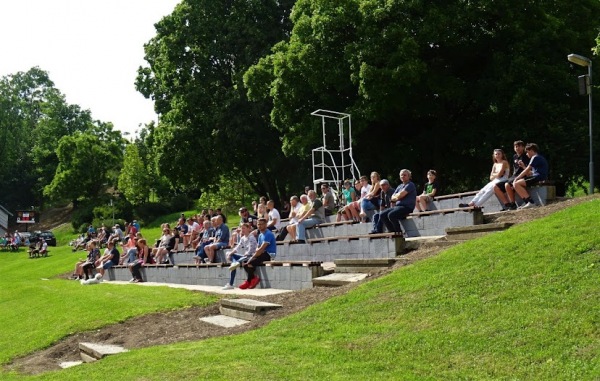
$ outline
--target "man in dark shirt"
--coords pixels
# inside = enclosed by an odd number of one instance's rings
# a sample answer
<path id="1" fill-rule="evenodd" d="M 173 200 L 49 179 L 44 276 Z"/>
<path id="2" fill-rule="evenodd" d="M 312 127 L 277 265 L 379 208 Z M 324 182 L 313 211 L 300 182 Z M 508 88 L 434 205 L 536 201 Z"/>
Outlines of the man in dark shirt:
<path id="1" fill-rule="evenodd" d="M 96 269 L 102 277 L 104 274 L 106 269 L 119 264 L 120 254 L 117 248 L 114 240 L 109 242 L 107 248 L 108 252 L 101 257 L 99 261 L 99 265 Z"/>
<path id="2" fill-rule="evenodd" d="M 416 203 L 416 195 L 417 197 L 416 187 L 411 180 L 411 172 L 405 168 L 400 171 L 400 178 L 402 182 L 396 189 L 391 198 L 391 202 L 395 203 L 395 206 L 379 213 L 380 217 L 377 226 L 369 233 L 371 234 L 383 233 L 383 225 L 385 225 L 388 231 L 398 234 L 401 233 L 400 219 L 403 219 L 414 210 Z"/>
<path id="3" fill-rule="evenodd" d="M 526 147 L 525 146 L 526 153 L 530 160 L 528 166 L 524 169 L 520 175 L 516 177 L 513 183 L 513 188 L 525 203 L 520 208 L 528 208 L 535 207 L 535 203 L 527 191 L 527 187 L 534 185 L 548 178 L 548 164 L 545 158 L 540 155 L 538 146 L 534 143 L 528 143 Z M 507 191 L 508 198 L 514 201 L 514 193 L 508 190 Z"/>
<path id="4" fill-rule="evenodd" d="M 373 231 L 376 231 L 378 226 L 380 217 L 380 213 L 390 208 L 392 204 L 391 199 L 394 193 L 394 189 L 390 185 L 388 179 L 382 179 L 380 182 L 381 189 L 382 189 L 379 196 L 380 200 L 379 204 L 380 206 L 379 210 L 373 217 Z"/>
<path id="5" fill-rule="evenodd" d="M 525 144 L 522 140 L 518 140 L 513 143 L 515 153 L 513 156 L 513 173 L 511 177 L 506 180 L 499 181 L 494 188 L 494 192 L 503 205 L 502 210 L 513 210 L 517 209 L 516 203 L 510 201 L 510 200 L 507 196 L 507 191 L 514 193 L 513 183 L 516 177 L 518 177 L 528 165 L 530 160 L 525 151 Z"/>

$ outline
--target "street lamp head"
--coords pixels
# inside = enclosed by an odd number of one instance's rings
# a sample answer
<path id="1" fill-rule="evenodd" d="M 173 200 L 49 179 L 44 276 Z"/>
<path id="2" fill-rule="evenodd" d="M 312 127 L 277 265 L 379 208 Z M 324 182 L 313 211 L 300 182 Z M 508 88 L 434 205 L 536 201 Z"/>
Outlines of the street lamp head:
<path id="1" fill-rule="evenodd" d="M 568 57 L 568 61 L 578 65 L 580 66 L 587 67 L 591 66 L 592 62 L 589 58 L 580 55 L 574 54 L 569 54 Z"/>

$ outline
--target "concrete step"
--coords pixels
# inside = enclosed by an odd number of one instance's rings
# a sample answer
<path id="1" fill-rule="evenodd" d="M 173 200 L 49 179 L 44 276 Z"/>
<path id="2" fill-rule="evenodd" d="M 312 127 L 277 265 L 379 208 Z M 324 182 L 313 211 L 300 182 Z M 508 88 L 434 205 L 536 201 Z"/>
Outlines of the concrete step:
<path id="1" fill-rule="evenodd" d="M 213 315 L 215 316 L 204 317 L 199 319 L 201 320 L 210 324 L 211 324 L 226 328 L 231 328 L 239 326 L 245 324 L 249 323 L 249 321 L 245 319 L 241 319 L 229 316 L 221 315 Z"/>
<path id="2" fill-rule="evenodd" d="M 332 274 L 313 279 L 313 285 L 319 287 L 317 286 L 326 287 L 337 287 L 352 283 L 358 282 L 366 278 L 369 274 L 359 273 L 336 273 Z"/>
<path id="3" fill-rule="evenodd" d="M 484 224 L 475 226 L 465 227 L 455 227 L 446 229 L 446 239 L 449 241 L 462 241 L 480 237 L 489 233 L 506 230 L 513 225 L 510 223 L 492 223 L 488 224 Z"/>
<path id="4" fill-rule="evenodd" d="M 79 343 L 79 348 L 81 357 L 84 362 L 91 362 L 96 361 L 110 355 L 127 352 L 129 351 L 121 346 L 106 344 L 91 343 L 85 342 Z"/>
<path id="5" fill-rule="evenodd" d="M 220 311 L 223 315 L 235 318 L 247 320 L 252 320 L 259 316 L 261 316 L 272 310 L 282 308 L 282 305 L 249 299 L 221 299 Z"/>
<path id="6" fill-rule="evenodd" d="M 83 361 L 67 361 L 59 363 L 59 366 L 63 369 L 69 368 L 72 367 L 83 364 Z"/>
<path id="7" fill-rule="evenodd" d="M 335 272 L 338 273 L 370 273 L 379 270 L 388 268 L 394 265 L 396 261 L 395 259 L 387 258 L 382 258 L 378 259 L 346 259 L 336 260 L 335 263 L 336 267 Z"/>

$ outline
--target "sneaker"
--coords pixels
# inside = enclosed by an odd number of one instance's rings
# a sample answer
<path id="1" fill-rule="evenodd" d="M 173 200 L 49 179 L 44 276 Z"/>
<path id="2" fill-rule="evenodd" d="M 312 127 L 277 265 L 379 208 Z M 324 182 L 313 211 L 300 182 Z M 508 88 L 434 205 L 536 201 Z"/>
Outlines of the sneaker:
<path id="1" fill-rule="evenodd" d="M 245 281 L 238 287 L 241 289 L 247 289 L 251 283 L 246 280 L 247 281 Z"/>
<path id="2" fill-rule="evenodd" d="M 518 208 L 516 204 L 517 203 L 511 203 L 509 207 L 509 210 L 517 210 Z"/>
<path id="3" fill-rule="evenodd" d="M 525 209 L 532 208 L 536 206 L 534 203 L 529 202 L 525 204 L 518 208 L 521 209 Z"/>
<path id="4" fill-rule="evenodd" d="M 136 282 L 137 279 L 136 278 L 132 278 L 129 282 L 129 283 L 133 283 Z"/>
<path id="5" fill-rule="evenodd" d="M 232 285 L 228 284 L 227 284 L 221 288 L 223 289 L 221 290 L 230 290 L 235 288 Z"/>
<path id="6" fill-rule="evenodd" d="M 204 260 L 204 263 L 209 264 L 213 263 L 207 258 Z"/>
<path id="7" fill-rule="evenodd" d="M 229 270 L 232 271 L 233 271 L 240 267 L 241 263 L 239 262 L 234 262 L 229 266 Z"/>
<path id="8" fill-rule="evenodd" d="M 459 203 L 458 207 L 463 208 L 470 207 L 470 205 L 465 203 Z"/>
<path id="9" fill-rule="evenodd" d="M 259 283 L 260 282 L 260 278 L 258 276 L 254 276 L 254 277 L 249 283 L 249 289 L 254 289 Z"/>

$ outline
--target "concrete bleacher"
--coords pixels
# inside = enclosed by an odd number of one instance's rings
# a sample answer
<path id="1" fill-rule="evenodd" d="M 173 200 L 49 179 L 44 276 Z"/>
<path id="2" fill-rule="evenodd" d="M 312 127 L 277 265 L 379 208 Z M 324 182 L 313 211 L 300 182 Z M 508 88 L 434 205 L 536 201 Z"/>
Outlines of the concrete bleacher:
<path id="1" fill-rule="evenodd" d="M 446 235 L 446 229 L 450 228 L 474 226 L 483 224 L 483 213 L 496 212 L 502 208 L 495 196 L 484 204 L 483 209 L 473 208 L 458 208 L 459 204 L 469 202 L 477 192 L 474 191 L 436 197 L 430 206 L 431 212 L 413 213 L 401 222 L 405 236 L 387 234 L 369 235 L 372 223 L 334 223 L 335 216 L 329 217 L 327 223 L 306 230 L 307 236 L 307 244 L 295 244 L 288 241 L 278 243 L 276 260 L 257 269 L 256 273 L 261 279 L 259 288 L 277 288 L 293 290 L 299 290 L 313 287 L 312 280 L 325 274 L 322 263 L 343 260 L 375 260 L 393 259 L 406 252 L 407 244 L 406 237 L 434 237 Z M 177 251 L 170 256 L 174 265 L 152 265 L 142 268 L 143 280 L 154 282 L 198 285 L 222 286 L 228 282 L 230 274 L 224 250 L 219 250 L 213 264 L 194 264 L 194 253 L 190 251 Z M 538 204 L 544 204 L 555 197 L 552 187 L 547 184 L 531 188 L 531 194 Z M 118 266 L 108 270 L 107 280 L 126 281 L 132 278 L 126 266 Z M 239 286 L 246 278 L 245 270 L 239 269 L 234 286 Z"/>
<path id="2" fill-rule="evenodd" d="M 143 279 L 148 282 L 217 286 L 222 286 L 229 282 L 230 275 L 229 266 L 225 264 L 205 264 L 197 265 L 188 263 L 176 265 L 146 265 L 141 270 Z M 325 273 L 320 262 L 303 262 L 297 261 L 284 263 L 280 261 L 274 261 L 257 268 L 256 273 L 261 279 L 259 288 L 273 288 L 293 290 L 312 288 L 312 279 Z M 131 274 L 126 266 L 116 266 L 107 270 L 105 277 L 111 281 L 127 281 L 131 280 Z M 238 268 L 234 286 L 237 287 L 246 280 L 246 271 Z"/>

